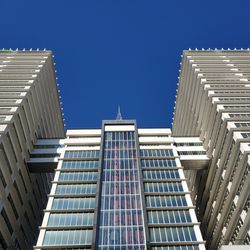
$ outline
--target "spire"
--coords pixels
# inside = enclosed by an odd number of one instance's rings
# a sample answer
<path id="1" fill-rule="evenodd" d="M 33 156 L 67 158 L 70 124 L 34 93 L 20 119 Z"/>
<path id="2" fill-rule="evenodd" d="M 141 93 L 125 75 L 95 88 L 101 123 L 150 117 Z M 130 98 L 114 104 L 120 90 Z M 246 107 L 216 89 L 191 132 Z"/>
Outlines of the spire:
<path id="1" fill-rule="evenodd" d="M 122 114 L 121 116 L 120 106 L 118 106 L 118 110 L 116 120 L 122 120 Z"/>

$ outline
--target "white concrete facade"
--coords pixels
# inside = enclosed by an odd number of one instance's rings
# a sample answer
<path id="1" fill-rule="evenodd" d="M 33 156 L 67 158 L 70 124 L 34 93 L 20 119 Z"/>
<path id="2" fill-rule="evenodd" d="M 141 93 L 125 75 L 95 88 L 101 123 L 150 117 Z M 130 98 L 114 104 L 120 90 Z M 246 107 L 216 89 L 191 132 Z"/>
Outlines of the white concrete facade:
<path id="1" fill-rule="evenodd" d="M 47 202 L 47 193 L 49 192 L 53 175 L 49 174 L 32 174 L 27 166 L 33 146 L 36 142 L 38 138 L 55 138 L 64 137 L 64 128 L 54 69 L 52 54 L 48 51 L 30 51 L 26 52 L 20 51 L 0 51 L 0 248 L 7 249 L 31 249 L 35 242 L 38 234 L 38 228 L 43 216 L 43 209 Z"/>
<path id="2" fill-rule="evenodd" d="M 250 197 L 249 152 L 248 148 L 250 131 L 250 78 L 250 50 L 244 50 L 227 51 L 216 50 L 214 51 L 184 51 L 183 54 L 174 114 L 173 131 L 173 136 L 199 136 L 210 160 L 207 169 L 193 170 L 186 175 L 189 180 L 190 189 L 194 191 L 193 200 L 196 204 L 196 210 L 198 218 L 201 222 L 201 229 L 208 249 L 217 249 L 220 245 L 235 244 L 250 244 L 250 237 L 249 230 L 250 218 L 249 201 Z"/>

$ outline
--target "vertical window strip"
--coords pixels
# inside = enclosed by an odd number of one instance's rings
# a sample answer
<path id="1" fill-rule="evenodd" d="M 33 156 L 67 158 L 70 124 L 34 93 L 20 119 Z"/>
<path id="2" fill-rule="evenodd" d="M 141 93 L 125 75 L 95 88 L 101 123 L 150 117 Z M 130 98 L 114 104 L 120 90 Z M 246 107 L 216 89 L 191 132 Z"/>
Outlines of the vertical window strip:
<path id="1" fill-rule="evenodd" d="M 143 226 L 140 226 L 143 222 L 141 210 L 140 192 L 138 182 L 138 167 L 135 143 L 134 132 L 106 132 L 105 135 L 104 149 L 102 193 L 101 210 L 100 209 L 99 242 L 98 249 L 106 249 L 107 247 L 124 245 L 129 246 L 143 246 L 145 250 Z M 112 234 L 112 238 L 108 236 Z"/>
<path id="2" fill-rule="evenodd" d="M 1 214 L 6 224 L 10 234 L 12 235 L 13 231 L 13 229 L 7 214 L 4 208 L 3 208 L 1 212 Z"/>
<path id="3" fill-rule="evenodd" d="M 7 184 L 2 171 L 0 167 L 0 178 L 4 187 L 4 189 L 7 185 Z"/>
<path id="4" fill-rule="evenodd" d="M 4 160 L 6 164 L 10 174 L 12 174 L 12 170 L 11 167 L 9 160 L 5 152 L 5 150 L 3 146 L 0 148 L 0 151 L 2 154 L 4 158 Z"/>
<path id="5" fill-rule="evenodd" d="M 19 169 L 19 174 L 21 178 L 22 183 L 24 187 L 26 194 L 27 192 L 27 188 L 22 174 L 21 169 Z"/>
<path id="6" fill-rule="evenodd" d="M 21 129 L 25 142 L 27 142 L 27 138 L 24 130 L 22 121 L 21 120 L 20 114 L 18 114 L 17 118 L 18 116 L 18 121 L 20 125 Z"/>
<path id="7" fill-rule="evenodd" d="M 9 194 L 7 198 L 11 206 L 16 219 L 18 219 L 19 215 L 18 217 L 18 213 L 13 200 L 10 194 Z"/>
<path id="8" fill-rule="evenodd" d="M 16 183 L 16 181 L 14 181 L 14 184 L 13 184 L 16 191 L 21 204 L 22 206 L 23 204 L 23 202 L 21 194 Z"/>
<path id="9" fill-rule="evenodd" d="M 12 141 L 9 133 L 9 131 L 6 135 L 7 140 L 10 145 L 11 153 L 14 157 L 16 163 L 17 161 L 17 157 Z M 6 159 L 7 157 L 7 162 L 9 162 L 7 156 Z"/>
<path id="10" fill-rule="evenodd" d="M 13 124 L 13 128 L 14 128 L 12 132 L 14 133 L 14 137 L 18 138 L 17 139 L 18 144 L 16 144 L 21 152 L 22 152 L 22 148 L 20 142 L 20 136 L 18 135 L 16 127 L 14 123 Z"/>

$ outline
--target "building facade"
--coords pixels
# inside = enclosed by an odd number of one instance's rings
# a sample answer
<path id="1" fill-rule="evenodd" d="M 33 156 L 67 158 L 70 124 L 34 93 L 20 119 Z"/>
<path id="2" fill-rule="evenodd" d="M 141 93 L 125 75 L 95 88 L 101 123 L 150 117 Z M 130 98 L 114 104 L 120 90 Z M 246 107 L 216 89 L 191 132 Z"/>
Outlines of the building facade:
<path id="1" fill-rule="evenodd" d="M 106 250 L 127 249 L 178 250 L 219 249 L 229 245 L 250 245 L 250 214 L 249 210 L 250 184 L 249 168 L 250 138 L 250 90 L 249 75 L 250 51 L 220 51 L 184 51 L 174 114 L 173 132 L 169 129 L 138 129 L 135 120 L 122 120 L 120 111 L 116 120 L 104 121 L 100 129 L 68 130 L 65 137 L 62 114 L 51 51 L 0 51 L 0 249 L 51 249 L 99 249 Z M 38 239 L 38 225 L 41 225 Z"/>
<path id="2" fill-rule="evenodd" d="M 225 51 L 219 50 L 215 51 L 184 51 L 183 55 L 174 115 L 173 130 L 173 136 L 199 136 L 210 159 L 209 167 L 199 170 L 186 170 L 186 176 L 189 180 L 189 187 L 193 194 L 193 201 L 196 205 L 196 213 L 201 224 L 202 233 L 208 249 L 216 249 L 222 245 L 234 244 L 245 245 L 250 245 L 250 203 L 250 169 L 249 165 L 250 135 L 250 82 L 249 78 L 250 68 L 250 50 Z"/>
<path id="3" fill-rule="evenodd" d="M 169 129 L 137 129 L 135 121 L 115 121 L 104 121 L 102 129 L 90 130 L 68 130 L 66 140 L 39 140 L 37 145 L 44 145 L 42 150 L 36 152 L 41 157 L 31 159 L 29 163 L 34 168 L 39 167 L 41 162 L 51 164 L 51 162 L 59 161 L 55 165 L 56 171 L 38 240 L 35 249 L 127 249 L 175 250 L 180 249 L 192 250 L 205 249 L 191 197 L 184 174 L 182 162 L 185 163 L 189 161 L 188 157 L 195 151 L 201 153 L 191 157 L 191 161 L 197 161 L 197 165 L 203 166 L 208 160 L 199 138 L 178 138 L 174 140 Z M 60 145 L 60 157 L 55 160 L 52 155 L 48 158 L 49 153 L 54 154 L 54 145 Z M 175 144 L 179 146 L 181 154 L 179 155 Z M 194 151 L 192 146 L 196 146 Z"/>
<path id="4" fill-rule="evenodd" d="M 46 173 L 32 173 L 27 165 L 34 145 L 38 138 L 64 138 L 64 128 L 55 76 L 52 56 L 50 51 L 0 51 L 0 249 L 31 249 L 38 237 L 38 227 L 41 223 L 43 216 L 43 210 L 47 203 L 47 195 L 50 190 L 53 175 Z"/>

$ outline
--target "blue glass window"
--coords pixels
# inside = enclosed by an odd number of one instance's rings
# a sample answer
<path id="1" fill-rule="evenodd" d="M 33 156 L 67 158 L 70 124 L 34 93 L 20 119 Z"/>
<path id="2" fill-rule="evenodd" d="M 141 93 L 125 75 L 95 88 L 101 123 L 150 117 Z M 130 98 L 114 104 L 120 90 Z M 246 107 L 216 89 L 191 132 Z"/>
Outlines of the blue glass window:
<path id="1" fill-rule="evenodd" d="M 156 167 L 162 167 L 160 168 L 167 167 L 176 167 L 176 163 L 175 160 L 167 159 L 157 159 L 147 160 L 143 159 L 142 161 L 141 159 L 141 163 L 142 167 L 151 167 L 149 168 Z"/>
<path id="2" fill-rule="evenodd" d="M 164 179 L 162 180 L 169 179 L 180 179 L 179 171 L 177 170 L 146 170 L 148 171 L 143 171 L 143 178 L 146 179 L 153 180 L 153 179 L 157 180 Z"/>
<path id="3" fill-rule="evenodd" d="M 245 138 L 250 138 L 250 133 L 241 133 L 242 137 Z"/>
<path id="4" fill-rule="evenodd" d="M 95 169 L 99 167 L 99 161 L 66 161 L 64 160 L 61 167 L 63 169 Z"/>
<path id="5" fill-rule="evenodd" d="M 179 246 L 169 246 L 153 247 L 150 249 L 154 250 L 198 250 L 201 248 L 197 245 L 183 245 Z"/>
<path id="6" fill-rule="evenodd" d="M 194 228 L 192 227 L 165 227 L 161 228 L 149 228 L 150 240 L 150 241 L 154 243 L 161 242 L 185 242 L 196 241 L 196 237 L 195 235 Z"/>
<path id="7" fill-rule="evenodd" d="M 59 181 L 88 181 L 97 180 L 98 173 L 96 172 L 61 172 L 59 176 Z"/>
<path id="8" fill-rule="evenodd" d="M 206 155 L 206 151 L 178 151 L 178 154 L 181 155 Z"/>
<path id="9" fill-rule="evenodd" d="M 145 183 L 144 186 L 144 191 L 147 192 L 154 192 L 158 193 L 163 192 L 183 192 L 183 188 L 182 183 L 178 182 L 169 182 L 165 183 L 159 182 L 154 182 L 152 183 Z"/>
<path id="10" fill-rule="evenodd" d="M 157 157 L 155 158 L 160 157 L 171 157 L 173 156 L 173 152 L 172 149 L 141 149 L 140 152 L 140 156 L 143 157 L 154 157 L 152 158 Z"/>
<path id="11" fill-rule="evenodd" d="M 93 231 L 91 230 L 59 230 L 53 231 L 55 230 L 51 231 L 46 231 L 43 243 L 43 246 L 52 245 L 52 246 L 61 245 L 78 245 L 91 244 L 92 242 L 92 235 Z"/>
<path id="12" fill-rule="evenodd" d="M 52 209 L 59 210 L 69 210 L 90 209 L 94 209 L 95 207 L 95 198 L 56 198 L 53 200 Z"/>
<path id="13" fill-rule="evenodd" d="M 165 224 L 184 223 L 188 223 L 192 222 L 190 214 L 188 210 L 169 210 L 165 211 L 150 211 L 147 213 L 148 217 L 148 223 L 151 224 Z"/>
<path id="14" fill-rule="evenodd" d="M 172 207 L 181 206 L 179 207 L 187 206 L 187 202 L 185 196 L 146 196 L 146 206 L 149 207 Z"/>
<path id="15" fill-rule="evenodd" d="M 235 122 L 235 126 L 238 128 L 243 127 L 248 127 L 249 128 L 250 127 L 250 123 L 244 122 Z"/>
<path id="16" fill-rule="evenodd" d="M 65 158 L 99 158 L 99 152 L 101 151 L 97 150 L 78 150 L 74 151 L 66 151 L 64 157 Z"/>
<path id="17" fill-rule="evenodd" d="M 95 194 L 96 192 L 96 184 L 74 184 L 62 185 L 58 184 L 56 190 L 55 194 L 65 195 L 74 194 Z"/>
<path id="18" fill-rule="evenodd" d="M 61 226 L 59 227 L 66 226 L 80 226 L 93 225 L 93 223 L 94 213 L 71 213 L 55 214 L 51 213 L 49 217 L 48 226 L 54 226 L 52 227 Z"/>

